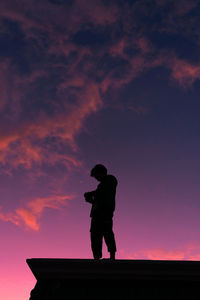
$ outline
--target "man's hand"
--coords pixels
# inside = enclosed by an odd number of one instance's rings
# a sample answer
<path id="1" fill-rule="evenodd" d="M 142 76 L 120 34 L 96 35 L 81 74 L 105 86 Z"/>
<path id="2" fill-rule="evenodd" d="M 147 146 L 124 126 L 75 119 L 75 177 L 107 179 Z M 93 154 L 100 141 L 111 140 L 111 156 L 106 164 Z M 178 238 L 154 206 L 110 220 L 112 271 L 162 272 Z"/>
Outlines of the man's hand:
<path id="1" fill-rule="evenodd" d="M 94 196 L 92 192 L 86 192 L 85 194 L 84 192 L 84 197 L 86 202 L 93 203 L 94 199 Z"/>

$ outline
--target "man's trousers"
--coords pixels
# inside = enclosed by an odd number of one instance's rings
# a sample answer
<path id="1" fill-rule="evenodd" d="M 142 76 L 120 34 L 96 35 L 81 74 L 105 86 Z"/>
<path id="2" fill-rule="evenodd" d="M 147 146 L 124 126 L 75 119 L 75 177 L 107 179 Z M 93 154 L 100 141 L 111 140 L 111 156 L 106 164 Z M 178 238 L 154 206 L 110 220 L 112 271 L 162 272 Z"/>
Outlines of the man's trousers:
<path id="1" fill-rule="evenodd" d="M 91 226 L 90 230 L 91 242 L 91 246 L 94 258 L 98 259 L 102 257 L 102 241 L 104 237 L 104 239 L 107 246 L 108 252 L 113 253 L 117 252 L 116 251 L 116 246 L 115 239 L 112 227 L 113 227 L 113 223 L 112 218 L 105 219 L 95 218 L 91 218 Z"/>

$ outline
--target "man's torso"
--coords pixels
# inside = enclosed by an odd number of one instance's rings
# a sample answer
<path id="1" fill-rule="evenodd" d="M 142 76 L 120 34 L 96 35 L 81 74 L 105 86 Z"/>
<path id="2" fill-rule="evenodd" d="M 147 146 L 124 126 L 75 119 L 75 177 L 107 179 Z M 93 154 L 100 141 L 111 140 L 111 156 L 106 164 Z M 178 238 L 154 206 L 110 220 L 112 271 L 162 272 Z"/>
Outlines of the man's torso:
<path id="1" fill-rule="evenodd" d="M 93 204 L 92 207 L 90 215 L 93 218 L 104 218 L 102 219 L 112 218 L 115 208 L 115 199 L 117 183 L 117 179 L 112 175 L 107 175 L 99 184 L 95 192 L 95 199 Z"/>

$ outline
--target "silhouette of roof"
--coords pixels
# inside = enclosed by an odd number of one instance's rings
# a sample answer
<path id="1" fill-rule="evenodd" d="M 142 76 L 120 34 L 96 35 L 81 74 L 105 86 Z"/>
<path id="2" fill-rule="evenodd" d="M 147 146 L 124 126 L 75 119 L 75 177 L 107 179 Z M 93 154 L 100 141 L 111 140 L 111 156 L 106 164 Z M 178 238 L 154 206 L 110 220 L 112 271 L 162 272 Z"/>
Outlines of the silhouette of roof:
<path id="1" fill-rule="evenodd" d="M 177 299 L 181 295 L 181 300 L 188 299 L 193 299 L 191 295 L 200 296 L 199 283 L 200 285 L 200 262 L 194 261 L 182 261 L 136 260 L 118 260 L 112 261 L 105 259 L 98 261 L 87 259 L 27 259 L 27 262 L 34 275 L 37 280 L 37 284 L 32 291 L 30 300 L 44 299 L 63 299 L 69 295 L 75 299 L 105 299 L 110 297 L 114 299 L 130 298 L 127 293 L 131 293 L 132 296 L 140 295 L 140 299 L 148 299 L 151 295 L 155 299 L 165 299 L 164 296 L 168 299 Z"/>

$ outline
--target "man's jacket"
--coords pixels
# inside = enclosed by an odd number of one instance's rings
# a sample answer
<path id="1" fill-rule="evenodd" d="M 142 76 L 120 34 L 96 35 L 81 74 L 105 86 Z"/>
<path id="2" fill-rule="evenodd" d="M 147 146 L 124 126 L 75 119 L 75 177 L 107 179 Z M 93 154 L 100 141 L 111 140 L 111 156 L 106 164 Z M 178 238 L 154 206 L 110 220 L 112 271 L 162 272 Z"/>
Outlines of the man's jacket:
<path id="1" fill-rule="evenodd" d="M 96 190 L 89 193 L 87 193 L 91 196 L 89 201 L 88 202 L 92 203 L 91 214 L 90 212 L 90 217 L 95 218 L 100 218 L 105 219 L 112 218 L 115 208 L 115 199 L 117 183 L 118 183 L 116 178 L 112 175 L 106 175 L 104 179 L 98 185 Z"/>

